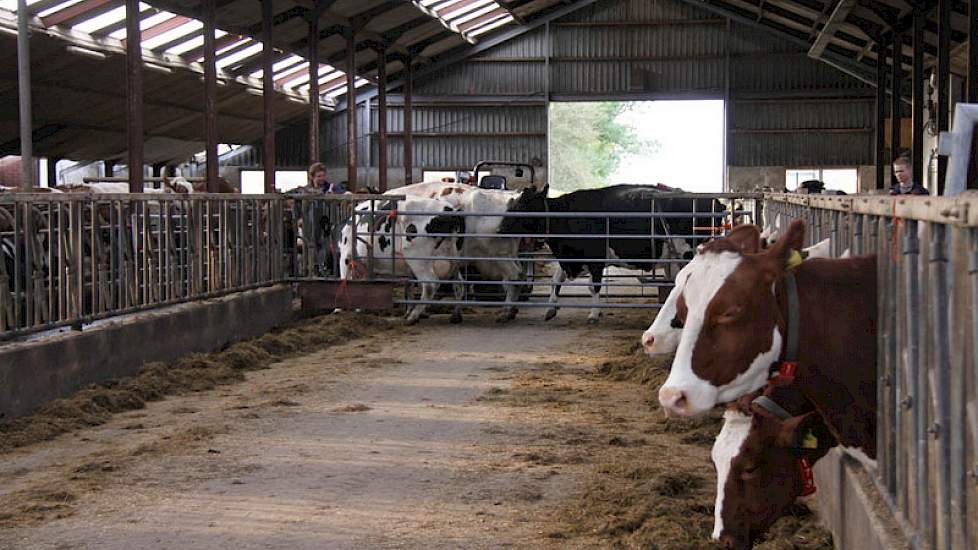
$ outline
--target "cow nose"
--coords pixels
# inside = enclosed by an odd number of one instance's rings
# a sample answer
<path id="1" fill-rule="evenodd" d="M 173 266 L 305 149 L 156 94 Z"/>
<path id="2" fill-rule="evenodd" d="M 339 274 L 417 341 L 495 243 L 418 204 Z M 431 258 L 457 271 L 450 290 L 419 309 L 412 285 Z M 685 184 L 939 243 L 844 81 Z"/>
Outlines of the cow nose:
<path id="1" fill-rule="evenodd" d="M 674 415 L 687 416 L 687 401 L 685 392 L 681 390 L 664 387 L 659 390 L 659 401 L 668 416 Z"/>
<path id="2" fill-rule="evenodd" d="M 750 545 L 740 540 L 732 534 L 722 534 L 719 541 L 725 550 L 738 550 L 749 549 Z"/>
<path id="3" fill-rule="evenodd" d="M 654 349 L 655 339 L 651 332 L 647 331 L 642 335 L 641 342 L 644 349 L 647 354 L 651 355 L 655 353 Z"/>

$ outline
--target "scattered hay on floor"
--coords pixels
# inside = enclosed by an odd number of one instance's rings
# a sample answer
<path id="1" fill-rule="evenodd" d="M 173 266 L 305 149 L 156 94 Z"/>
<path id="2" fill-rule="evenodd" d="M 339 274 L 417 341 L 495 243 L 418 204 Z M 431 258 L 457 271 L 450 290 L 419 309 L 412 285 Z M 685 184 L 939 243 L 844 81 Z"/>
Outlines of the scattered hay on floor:
<path id="1" fill-rule="evenodd" d="M 365 404 L 360 403 L 356 403 L 332 409 L 332 412 L 347 413 L 361 412 L 365 412 L 373 409 Z"/>
<path id="2" fill-rule="evenodd" d="M 623 390 L 619 384 L 631 384 L 640 394 L 638 399 L 611 408 L 597 400 L 590 409 L 587 401 L 576 401 L 574 434 L 567 433 L 566 444 L 576 450 L 588 465 L 583 488 L 554 514 L 561 527 L 544 532 L 543 537 L 573 546 L 581 544 L 615 548 L 648 548 L 660 550 L 705 550 L 721 548 L 710 539 L 713 531 L 716 476 L 709 452 L 722 425 L 722 411 L 718 409 L 698 418 L 665 418 L 654 394 L 667 377 L 672 357 L 652 359 L 645 354 L 638 340 L 641 331 L 637 324 L 633 330 L 615 330 L 596 337 L 587 345 L 593 354 L 603 358 L 591 374 L 575 373 L 588 396 Z M 539 376 L 536 370 L 517 375 L 510 389 L 492 388 L 481 399 L 516 407 L 554 403 L 573 394 L 564 390 L 575 385 L 558 370 Z M 819 525 L 816 517 L 801 506 L 799 512 L 776 523 L 756 548 L 764 550 L 831 550 L 832 535 Z M 554 454 L 542 449 L 512 455 L 515 459 L 539 465 L 553 464 Z M 538 441 L 556 440 L 562 429 L 554 427 L 537 436 Z M 598 421 L 583 421 L 596 412 Z M 614 384 L 618 389 L 609 389 L 607 384 Z"/>
<path id="3" fill-rule="evenodd" d="M 396 327 L 395 323 L 379 317 L 344 313 L 294 322 L 276 331 L 252 340 L 235 344 L 219 352 L 207 354 L 192 354 L 167 364 L 156 362 L 146 364 L 136 376 L 93 385 L 69 397 L 45 403 L 33 415 L 0 422 L 0 453 L 86 427 L 101 425 L 116 413 L 143 408 L 147 402 L 159 400 L 165 396 L 206 390 L 244 380 L 244 371 L 267 368 L 274 362 L 300 352 L 305 353 Z"/>

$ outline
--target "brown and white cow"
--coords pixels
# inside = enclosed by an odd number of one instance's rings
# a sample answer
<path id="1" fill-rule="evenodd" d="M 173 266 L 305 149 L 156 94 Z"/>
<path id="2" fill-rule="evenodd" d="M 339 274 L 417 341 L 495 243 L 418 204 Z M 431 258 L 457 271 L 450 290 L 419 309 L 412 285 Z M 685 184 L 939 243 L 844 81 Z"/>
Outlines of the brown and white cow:
<path id="1" fill-rule="evenodd" d="M 659 391 L 659 402 L 669 414 L 688 416 L 698 415 L 719 404 L 731 402 L 766 385 L 772 365 L 782 357 L 786 332 L 787 302 L 784 277 L 792 250 L 799 248 L 804 236 L 804 223 L 797 221 L 791 224 L 784 237 L 765 250 L 755 247 L 753 239 L 739 244 L 727 239 L 705 244 L 698 253 L 704 257 L 689 271 L 684 289 L 677 300 L 677 324 L 682 325 L 682 334 L 669 377 Z M 819 409 L 830 426 L 846 426 L 846 434 L 836 434 L 843 444 L 861 447 L 876 438 L 874 430 L 856 428 L 855 424 L 874 424 L 876 394 L 859 385 L 874 376 L 876 360 L 876 256 L 842 259 L 814 259 L 801 263 L 793 271 L 797 283 L 800 314 L 798 357 L 798 384 L 817 406 L 824 400 L 825 409 Z"/>
<path id="2" fill-rule="evenodd" d="M 822 419 L 796 385 L 768 385 L 761 394 L 766 401 L 758 400 L 753 393 L 741 399 L 724 413 L 724 425 L 714 444 L 711 456 L 717 472 L 717 493 L 714 511 L 715 519 L 712 537 L 730 550 L 748 549 L 778 519 L 786 514 L 796 499 L 814 492 L 815 486 L 811 467 L 838 443 Z"/>

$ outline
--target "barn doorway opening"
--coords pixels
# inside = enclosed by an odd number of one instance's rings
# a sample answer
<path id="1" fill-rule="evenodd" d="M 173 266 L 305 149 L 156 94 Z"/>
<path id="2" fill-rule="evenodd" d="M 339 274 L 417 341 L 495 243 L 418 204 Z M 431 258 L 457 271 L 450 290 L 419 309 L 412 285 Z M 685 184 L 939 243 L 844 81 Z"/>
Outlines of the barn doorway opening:
<path id="1" fill-rule="evenodd" d="M 554 102 L 549 105 L 549 183 L 553 194 L 622 183 L 643 184 L 664 184 L 692 192 L 723 192 L 724 142 L 724 102 L 720 100 L 629 101 L 627 102 Z"/>

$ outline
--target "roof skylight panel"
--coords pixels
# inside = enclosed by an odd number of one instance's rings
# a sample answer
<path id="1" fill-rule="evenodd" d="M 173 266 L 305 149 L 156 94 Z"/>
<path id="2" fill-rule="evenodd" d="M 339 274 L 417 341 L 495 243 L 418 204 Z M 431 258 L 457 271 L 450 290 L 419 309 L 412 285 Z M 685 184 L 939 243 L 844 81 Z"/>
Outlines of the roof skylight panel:
<path id="1" fill-rule="evenodd" d="M 455 6 L 451 6 L 443 10 L 438 10 L 440 16 L 449 21 L 459 17 L 470 13 L 474 10 L 482 9 L 488 6 L 491 8 L 498 7 L 494 0 L 479 0 L 473 3 L 463 2 L 457 3 L 466 5 Z"/>
<path id="2" fill-rule="evenodd" d="M 494 21 L 488 22 L 484 25 L 478 27 L 469 31 L 469 35 L 474 37 L 500 27 L 515 20 L 510 14 L 506 14 Z"/>
<path id="3" fill-rule="evenodd" d="M 84 0 L 71 0 L 57 5 L 40 12 L 36 15 L 42 18 L 50 15 L 79 3 Z"/>
<path id="4" fill-rule="evenodd" d="M 177 27 L 159 35 L 142 42 L 142 46 L 147 49 L 152 49 L 183 36 L 193 33 L 193 32 L 203 28 L 203 23 L 197 20 L 191 20 Z"/>
<path id="5" fill-rule="evenodd" d="M 496 3 L 491 2 L 476 10 L 464 14 L 454 19 L 450 19 L 450 23 L 457 26 L 462 24 L 500 8 Z"/>
<path id="6" fill-rule="evenodd" d="M 243 49 L 218 60 L 216 63 L 218 69 L 220 70 L 237 62 L 261 52 L 263 47 L 261 42 L 256 42 Z"/>
<path id="7" fill-rule="evenodd" d="M 125 5 L 114 8 L 109 11 L 81 22 L 73 26 L 72 29 L 81 32 L 91 34 L 114 23 L 125 19 L 126 13 Z"/>

